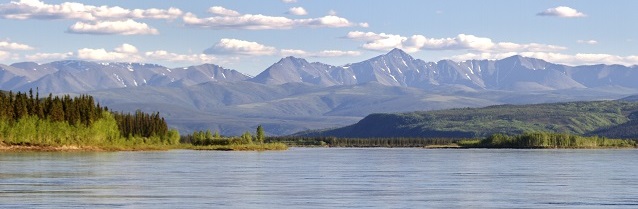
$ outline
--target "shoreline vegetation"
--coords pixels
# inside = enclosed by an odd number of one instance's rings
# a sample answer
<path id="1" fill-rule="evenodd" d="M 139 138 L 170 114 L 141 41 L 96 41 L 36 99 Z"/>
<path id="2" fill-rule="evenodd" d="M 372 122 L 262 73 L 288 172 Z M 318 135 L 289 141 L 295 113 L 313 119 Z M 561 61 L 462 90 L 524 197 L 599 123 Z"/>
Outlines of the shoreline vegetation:
<path id="1" fill-rule="evenodd" d="M 392 148 L 405 147 L 435 149 L 461 149 L 478 148 L 501 149 L 606 149 L 637 148 L 638 144 L 635 140 L 627 139 L 611 139 L 596 136 L 588 137 L 581 136 L 563 133 L 551 133 L 538 132 L 534 133 L 526 133 L 519 135 L 514 135 L 494 134 L 488 137 L 481 139 L 453 138 L 347 138 L 325 137 L 270 137 L 266 141 L 283 143 L 289 146 L 304 147 L 368 147 L 372 148 L 377 147 L 387 147 Z"/>
<path id="2" fill-rule="evenodd" d="M 257 132 L 257 141 L 253 144 L 253 138 L 248 131 L 241 138 L 235 137 L 222 137 L 218 135 L 215 139 L 226 144 L 218 144 L 214 147 L 206 146 L 211 144 L 198 144 L 180 141 L 182 138 L 177 130 L 169 128 L 164 118 L 157 112 L 149 114 L 139 110 L 134 113 L 113 112 L 95 102 L 92 96 L 84 95 L 73 97 L 67 95 L 59 97 L 51 94 L 42 99 L 37 91 L 29 90 L 29 93 L 0 92 L 0 151 L 131 151 L 183 149 L 218 150 L 277 150 L 288 149 L 285 144 L 270 144 L 262 142 L 265 137 L 263 128 L 259 126 Z M 212 140 L 212 137 L 204 136 L 205 141 Z"/>
<path id="3" fill-rule="evenodd" d="M 534 132 L 517 135 L 494 134 L 482 139 L 454 138 L 357 138 L 311 137 L 292 136 L 288 137 L 266 137 L 263 127 L 258 125 L 254 135 L 248 131 L 240 136 L 222 136 L 216 131 L 197 131 L 182 137 L 177 130 L 169 129 L 167 124 L 158 112 L 149 114 L 138 110 L 134 114 L 109 111 L 107 107 L 103 107 L 95 103 L 93 97 L 85 95 L 72 98 L 68 95 L 61 97 L 49 95 L 45 98 L 40 98 L 38 93 L 31 90 L 27 93 L 0 93 L 0 151 L 48 151 L 52 152 L 97 151 L 133 151 L 182 149 L 232 151 L 258 151 L 287 150 L 288 146 L 311 147 L 406 147 L 440 149 L 490 148 L 537 149 L 579 149 L 636 148 L 637 144 L 635 140 L 623 139 L 612 139 L 594 136 L 588 137 L 564 133 Z"/>

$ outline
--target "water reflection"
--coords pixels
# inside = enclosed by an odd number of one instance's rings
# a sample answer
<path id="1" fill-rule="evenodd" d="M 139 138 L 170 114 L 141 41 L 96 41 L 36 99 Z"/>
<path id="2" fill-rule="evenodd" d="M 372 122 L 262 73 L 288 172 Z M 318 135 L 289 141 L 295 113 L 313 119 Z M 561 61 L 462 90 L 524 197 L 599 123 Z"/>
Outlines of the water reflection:
<path id="1" fill-rule="evenodd" d="M 70 207 L 87 208 L 341 208 L 602 208 L 636 208 L 638 204 L 638 179 L 635 175 L 638 163 L 632 161 L 638 154 L 635 150 L 435 150 L 413 149 L 349 149 L 296 148 L 283 152 L 225 152 L 191 151 L 91 153 L 0 153 L 0 208 L 66 208 Z"/>

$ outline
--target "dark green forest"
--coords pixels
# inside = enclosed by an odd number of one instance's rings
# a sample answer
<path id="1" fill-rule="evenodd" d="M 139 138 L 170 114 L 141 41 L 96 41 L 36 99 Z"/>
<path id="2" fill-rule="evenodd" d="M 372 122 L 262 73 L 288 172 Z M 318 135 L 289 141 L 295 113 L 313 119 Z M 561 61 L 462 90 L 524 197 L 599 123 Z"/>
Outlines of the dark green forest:
<path id="1" fill-rule="evenodd" d="M 139 145 L 166 144 L 177 144 L 179 140 L 179 133 L 175 130 L 169 130 L 164 118 L 159 117 L 159 113 L 148 114 L 137 110 L 136 114 L 113 112 L 109 112 L 108 108 L 96 104 L 92 96 L 84 95 L 73 97 L 66 95 L 61 97 L 50 94 L 42 99 L 38 93 L 31 90 L 27 93 L 16 92 L 18 93 L 8 92 L 0 93 L 0 142 L 9 145 L 54 146 L 72 145 L 83 146 L 116 146 L 125 147 Z"/>
<path id="2" fill-rule="evenodd" d="M 462 140 L 456 143 L 461 147 L 468 148 L 632 148 L 636 147 L 636 142 L 632 140 L 614 139 L 610 139 L 603 137 L 591 136 L 593 137 L 586 137 L 568 134 L 554 133 L 526 133 L 524 134 L 511 136 L 502 134 L 495 134 L 480 140 Z"/>

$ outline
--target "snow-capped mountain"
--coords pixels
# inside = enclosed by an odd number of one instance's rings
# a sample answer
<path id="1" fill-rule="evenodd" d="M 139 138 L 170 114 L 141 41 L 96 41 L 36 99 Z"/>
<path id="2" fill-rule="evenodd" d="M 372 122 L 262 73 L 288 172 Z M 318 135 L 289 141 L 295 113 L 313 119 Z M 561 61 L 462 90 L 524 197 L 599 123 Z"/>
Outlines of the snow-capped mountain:
<path id="1" fill-rule="evenodd" d="M 334 127 L 354 123 L 370 113 L 428 110 L 462 107 L 477 107 L 499 104 L 521 104 L 583 100 L 617 99 L 638 94 L 638 67 L 616 65 L 566 66 L 532 58 L 514 56 L 499 60 L 471 60 L 460 62 L 449 60 L 429 62 L 414 58 L 401 50 L 395 49 L 387 53 L 360 62 L 337 66 L 291 57 L 283 58 L 253 78 L 235 71 L 212 64 L 175 68 L 152 64 L 128 63 L 103 63 L 69 60 L 40 64 L 28 62 L 0 66 L 0 90 L 26 91 L 31 88 L 38 88 L 41 94 L 56 93 L 85 93 L 93 95 L 102 104 L 119 111 L 133 111 L 140 109 L 149 112 L 160 111 L 172 125 L 184 133 L 202 129 L 215 129 L 226 135 L 236 135 L 262 124 L 270 134 L 277 135 L 291 134 L 303 130 Z"/>
<path id="2" fill-rule="evenodd" d="M 277 62 L 255 77 L 251 81 L 264 84 L 277 85 L 287 83 L 305 83 L 314 84 L 322 86 L 331 86 L 344 84 L 340 82 L 329 73 L 337 68 L 337 67 L 332 66 L 320 63 L 310 63 L 304 59 L 292 57 L 286 57 Z"/>
<path id="3" fill-rule="evenodd" d="M 426 89 L 449 86 L 461 87 L 476 90 L 537 91 L 586 88 L 612 86 L 616 87 L 637 88 L 638 66 L 609 65 L 571 66 L 550 63 L 543 60 L 518 56 L 514 56 L 499 60 L 471 60 L 460 62 L 445 60 L 429 62 L 414 58 L 400 49 L 395 49 L 385 54 L 364 61 L 340 66 L 334 66 L 317 62 L 309 62 L 303 58 L 287 57 L 283 58 L 253 78 L 235 71 L 211 64 L 172 69 L 154 64 L 126 63 L 101 63 L 69 60 L 40 64 L 30 62 L 18 63 L 9 66 L 0 64 L 0 88 L 7 90 L 25 90 L 38 87 L 41 91 L 58 93 L 69 92 L 83 92 L 97 90 L 143 86 L 168 86 L 177 87 L 189 86 L 206 82 L 217 81 L 235 82 L 244 80 L 269 85 L 277 85 L 289 83 L 303 83 L 325 87 L 333 86 L 362 84 L 373 82 L 388 86 L 412 87 Z"/>
<path id="4" fill-rule="evenodd" d="M 25 91 L 31 88 L 38 88 L 43 92 L 63 93 L 76 92 L 142 86 L 186 86 L 211 81 L 226 81 L 233 82 L 250 78 L 234 70 L 225 69 L 216 65 L 209 64 L 171 69 L 160 65 L 135 63 L 99 63 L 83 61 L 68 60 L 41 64 L 29 62 L 14 64 L 10 66 L 0 66 L 0 77 L 3 89 Z"/>
<path id="5" fill-rule="evenodd" d="M 518 56 L 514 56 L 499 60 L 471 60 L 460 62 L 449 60 L 442 60 L 435 63 L 416 59 L 399 49 L 394 49 L 388 53 L 361 62 L 339 66 L 332 66 L 320 63 L 310 63 L 303 59 L 288 57 L 273 65 L 250 81 L 266 84 L 280 84 L 298 82 L 325 86 L 362 84 L 372 82 L 376 82 L 386 86 L 392 86 L 413 87 L 425 89 L 443 86 L 462 86 L 477 90 L 536 91 L 585 88 L 607 86 L 619 86 L 631 88 L 638 88 L 638 82 L 633 81 L 638 75 L 638 68 L 618 65 L 570 66 L 550 63 L 543 60 Z"/>

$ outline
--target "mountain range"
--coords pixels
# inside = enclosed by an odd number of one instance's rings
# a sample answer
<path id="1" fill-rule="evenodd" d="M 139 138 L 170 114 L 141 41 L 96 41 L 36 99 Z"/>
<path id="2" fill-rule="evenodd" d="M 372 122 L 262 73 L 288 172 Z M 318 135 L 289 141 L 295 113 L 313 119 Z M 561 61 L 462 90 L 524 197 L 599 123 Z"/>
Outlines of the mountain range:
<path id="1" fill-rule="evenodd" d="M 460 62 L 445 60 L 430 62 L 416 59 L 398 48 L 387 53 L 364 61 L 339 66 L 335 66 L 293 57 L 285 57 L 256 76 L 252 77 L 233 70 L 210 64 L 178 68 L 170 68 L 153 64 L 129 63 L 103 63 L 69 60 L 41 64 L 26 62 L 0 66 L 0 89 L 18 91 L 38 88 L 41 94 L 48 93 L 90 94 L 96 97 L 101 104 L 120 111 L 133 111 L 137 109 L 161 112 L 171 125 L 185 132 L 200 129 L 212 129 L 228 135 L 236 135 L 262 124 L 270 135 L 283 135 L 305 130 L 335 127 L 351 124 L 372 113 L 419 111 L 466 107 L 478 107 L 501 104 L 521 104 L 586 100 L 608 100 L 638 94 L 638 66 L 604 65 L 571 66 L 556 64 L 533 58 L 514 56 L 499 60 L 471 60 Z"/>

